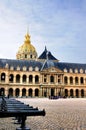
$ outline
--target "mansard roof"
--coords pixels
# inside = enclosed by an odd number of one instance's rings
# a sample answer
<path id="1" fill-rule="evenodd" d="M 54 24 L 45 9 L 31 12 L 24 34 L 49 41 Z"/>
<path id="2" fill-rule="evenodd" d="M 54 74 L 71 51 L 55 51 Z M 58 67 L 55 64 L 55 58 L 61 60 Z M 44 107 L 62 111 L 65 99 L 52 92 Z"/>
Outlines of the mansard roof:
<path id="1" fill-rule="evenodd" d="M 65 69 L 67 69 L 69 71 L 71 69 L 72 69 L 74 73 L 75 69 L 79 70 L 77 71 L 80 72 L 80 69 L 83 69 L 85 73 L 86 68 L 86 64 L 72 63 L 58 62 L 54 62 L 51 60 L 46 60 L 43 65 L 41 70 L 46 69 L 51 67 L 55 67 L 61 69 L 63 71 Z"/>
<path id="2" fill-rule="evenodd" d="M 0 68 L 5 68 L 6 64 L 8 64 L 8 68 L 10 68 L 12 65 L 14 67 L 14 71 L 19 65 L 21 71 L 24 66 L 27 67 L 27 71 L 29 67 L 34 67 L 32 68 L 38 67 L 40 69 L 42 67 L 42 63 L 38 61 L 34 60 L 19 60 L 5 59 L 0 59 Z"/>
<path id="3" fill-rule="evenodd" d="M 49 59 L 44 61 L 44 62 L 33 60 L 19 60 L 5 59 L 0 59 L 0 68 L 5 68 L 7 64 L 8 65 L 8 69 L 12 66 L 13 66 L 15 71 L 16 69 L 19 65 L 21 71 L 24 66 L 27 67 L 27 71 L 29 67 L 32 67 L 34 69 L 36 67 L 40 68 L 39 69 L 39 71 L 44 71 L 42 70 L 47 69 L 51 67 L 59 68 L 60 70 L 64 71 L 64 69 L 67 69 L 68 73 L 70 69 L 72 69 L 74 73 L 75 69 L 77 69 L 79 73 L 81 68 L 82 70 L 83 68 L 84 74 L 86 70 L 86 64 L 72 63 L 58 62 L 52 61 L 54 60 L 49 60 Z"/>

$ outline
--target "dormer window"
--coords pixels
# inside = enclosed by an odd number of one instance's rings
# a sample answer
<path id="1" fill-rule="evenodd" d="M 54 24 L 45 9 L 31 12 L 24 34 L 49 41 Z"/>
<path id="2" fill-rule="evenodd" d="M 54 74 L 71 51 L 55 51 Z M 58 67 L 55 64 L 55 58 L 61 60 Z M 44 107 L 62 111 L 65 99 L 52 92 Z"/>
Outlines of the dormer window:
<path id="1" fill-rule="evenodd" d="M 38 71 L 40 69 L 37 67 L 35 67 L 35 71 Z"/>
<path id="2" fill-rule="evenodd" d="M 20 68 L 21 67 L 17 66 L 17 70 L 20 70 Z"/>
<path id="3" fill-rule="evenodd" d="M 80 69 L 80 73 L 83 73 L 83 69 Z"/>
<path id="4" fill-rule="evenodd" d="M 74 71 L 70 68 L 69 72 L 70 70 L 70 74 L 71 73 Z"/>
<path id="5" fill-rule="evenodd" d="M 29 71 L 32 71 L 34 69 L 31 67 L 29 67 Z"/>
<path id="6" fill-rule="evenodd" d="M 67 72 L 67 69 L 65 67 L 64 72 Z"/>
<path id="7" fill-rule="evenodd" d="M 23 68 L 23 71 L 27 71 L 25 70 L 27 69 L 25 65 Z"/>
<path id="8" fill-rule="evenodd" d="M 9 67 L 8 63 L 6 63 L 5 68 L 8 68 Z"/>
<path id="9" fill-rule="evenodd" d="M 75 73 L 78 73 L 78 69 L 75 69 Z"/>

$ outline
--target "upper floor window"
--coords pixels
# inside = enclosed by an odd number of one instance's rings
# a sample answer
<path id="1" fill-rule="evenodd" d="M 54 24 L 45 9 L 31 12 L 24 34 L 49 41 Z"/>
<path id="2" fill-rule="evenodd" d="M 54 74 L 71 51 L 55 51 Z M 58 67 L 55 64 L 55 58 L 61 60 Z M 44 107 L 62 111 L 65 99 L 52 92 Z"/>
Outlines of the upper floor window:
<path id="1" fill-rule="evenodd" d="M 68 77 L 66 75 L 64 78 L 64 83 L 67 84 L 68 82 Z"/>
<path id="2" fill-rule="evenodd" d="M 53 83 L 54 81 L 54 76 L 50 76 L 50 82 Z"/>
<path id="3" fill-rule="evenodd" d="M 19 83 L 20 83 L 20 75 L 18 73 L 16 76 L 16 82 Z"/>
<path id="4" fill-rule="evenodd" d="M 4 81 L 5 83 L 6 74 L 5 73 L 1 73 L 1 81 Z"/>
<path id="5" fill-rule="evenodd" d="M 11 74 L 9 76 L 9 81 L 12 82 L 13 82 L 14 76 L 15 75 Z"/>

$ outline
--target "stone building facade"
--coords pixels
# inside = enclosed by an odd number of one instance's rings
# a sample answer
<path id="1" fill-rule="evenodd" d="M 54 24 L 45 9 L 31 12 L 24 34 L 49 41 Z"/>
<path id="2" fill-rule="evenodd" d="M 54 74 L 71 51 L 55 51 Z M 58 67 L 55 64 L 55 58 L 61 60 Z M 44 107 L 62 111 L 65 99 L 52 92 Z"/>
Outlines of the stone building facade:
<path id="1" fill-rule="evenodd" d="M 42 97 L 57 96 L 76 97 L 86 97 L 86 64 L 71 63 L 67 63 L 59 62 L 59 60 L 57 59 L 48 51 L 46 47 L 45 48 L 42 54 L 38 57 L 35 47 L 31 44 L 30 37 L 31 36 L 27 33 L 25 36 L 25 40 L 23 44 L 20 46 L 18 51 L 16 55 L 16 60 L 14 59 L 0 59 L 0 95 L 3 95 L 17 97 L 17 96 L 24 97 L 22 96 L 29 97 Z"/>

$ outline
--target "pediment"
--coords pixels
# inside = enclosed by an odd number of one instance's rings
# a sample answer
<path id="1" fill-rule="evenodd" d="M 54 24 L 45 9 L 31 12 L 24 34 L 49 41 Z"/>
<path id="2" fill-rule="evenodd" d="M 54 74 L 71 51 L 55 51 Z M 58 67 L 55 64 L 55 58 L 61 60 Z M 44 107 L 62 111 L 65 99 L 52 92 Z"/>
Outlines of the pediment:
<path id="1" fill-rule="evenodd" d="M 45 69 L 42 71 L 53 72 L 58 73 L 62 73 L 63 71 L 58 68 L 52 67 Z"/>

